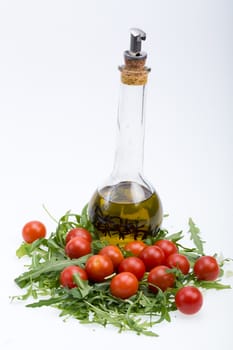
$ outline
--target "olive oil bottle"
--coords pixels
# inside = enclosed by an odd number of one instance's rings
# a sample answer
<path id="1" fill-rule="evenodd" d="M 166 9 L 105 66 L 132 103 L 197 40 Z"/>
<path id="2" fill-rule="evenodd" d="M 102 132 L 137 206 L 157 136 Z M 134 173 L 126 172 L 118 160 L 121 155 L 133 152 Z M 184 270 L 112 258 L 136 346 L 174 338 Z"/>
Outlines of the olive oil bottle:
<path id="1" fill-rule="evenodd" d="M 119 67 L 121 74 L 121 90 L 118 109 L 117 130 L 117 144 L 114 162 L 113 170 L 110 176 L 106 179 L 102 185 L 97 188 L 88 205 L 88 213 L 89 217 L 101 239 L 105 239 L 111 244 L 124 244 L 129 241 L 134 240 L 141 240 L 157 234 L 162 223 L 163 213 L 161 201 L 153 186 L 146 180 L 143 173 L 144 138 L 145 116 L 145 95 L 148 76 L 150 69 L 145 65 L 147 54 L 141 51 L 141 42 L 146 39 L 146 35 L 141 29 L 133 28 L 130 32 L 130 50 L 124 51 L 124 56 L 125 64 Z"/>

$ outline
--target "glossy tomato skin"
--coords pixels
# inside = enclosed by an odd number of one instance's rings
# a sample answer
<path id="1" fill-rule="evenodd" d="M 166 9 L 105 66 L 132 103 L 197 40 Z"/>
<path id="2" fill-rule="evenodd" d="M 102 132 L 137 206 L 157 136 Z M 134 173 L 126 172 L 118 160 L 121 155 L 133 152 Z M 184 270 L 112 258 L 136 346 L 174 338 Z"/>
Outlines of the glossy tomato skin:
<path id="1" fill-rule="evenodd" d="M 148 278 L 148 283 L 155 285 L 155 286 L 149 285 L 149 289 L 155 293 L 159 292 L 158 291 L 157 287 L 163 291 L 174 286 L 175 282 L 175 275 L 172 273 L 166 271 L 170 268 L 164 265 L 154 267 L 149 273 Z"/>
<path id="2" fill-rule="evenodd" d="M 95 254 L 88 259 L 85 265 L 85 270 L 87 273 L 89 281 L 90 280 L 93 282 L 103 282 L 107 276 L 110 276 L 114 271 L 114 267 L 112 261 L 109 257 L 105 255 Z"/>
<path id="3" fill-rule="evenodd" d="M 91 253 L 91 243 L 85 239 L 84 239 L 80 237 L 75 237 L 68 241 L 68 242 L 65 247 L 65 251 L 66 255 L 72 259 L 74 258 L 78 258 L 88 254 Z"/>
<path id="4" fill-rule="evenodd" d="M 80 237 L 84 239 L 85 239 L 90 242 L 92 241 L 92 237 L 90 232 L 84 228 L 80 227 L 76 228 L 74 228 L 67 232 L 66 238 L 65 240 L 67 244 L 71 239 L 76 237 Z"/>
<path id="5" fill-rule="evenodd" d="M 166 259 L 169 255 L 179 252 L 178 251 L 178 249 L 176 245 L 171 241 L 166 239 L 163 239 L 159 240 L 154 243 L 155 245 L 160 247 L 163 251 Z"/>
<path id="6" fill-rule="evenodd" d="M 128 242 L 124 247 L 125 251 L 129 252 L 134 256 L 139 256 L 140 252 L 147 246 L 144 242 L 140 241 L 130 241 L 132 242 Z"/>
<path id="7" fill-rule="evenodd" d="M 103 247 L 99 252 L 100 255 L 106 255 L 111 259 L 113 263 L 114 269 L 116 269 L 120 263 L 124 258 L 124 257 L 119 247 L 113 245 L 110 245 Z"/>
<path id="8" fill-rule="evenodd" d="M 151 269 L 164 263 L 165 257 L 163 250 L 159 247 L 155 245 L 151 245 L 153 246 L 148 246 L 144 248 L 141 252 L 138 257 L 144 262 L 146 269 L 146 271 L 150 271 Z"/>
<path id="9" fill-rule="evenodd" d="M 22 233 L 23 238 L 25 242 L 30 243 L 31 243 L 40 238 L 44 238 L 46 235 L 46 228 L 44 224 L 42 222 L 34 220 L 27 223 L 23 226 Z"/>
<path id="10" fill-rule="evenodd" d="M 174 254 L 169 255 L 166 260 L 166 265 L 170 267 L 171 268 L 175 267 L 175 268 L 179 269 L 182 273 L 186 275 L 189 272 L 190 268 L 190 263 L 187 257 L 181 254 L 177 253 L 172 253 Z"/>
<path id="11" fill-rule="evenodd" d="M 197 279 L 201 280 L 212 281 L 217 279 L 219 275 L 220 269 L 217 261 L 214 257 L 210 256 L 201 256 L 201 257 L 197 259 L 194 265 L 193 271 L 197 278 Z"/>
<path id="12" fill-rule="evenodd" d="M 139 258 L 135 256 L 136 257 L 131 256 L 133 257 L 128 257 L 122 260 L 118 267 L 118 272 L 130 272 L 134 274 L 138 280 L 141 280 L 143 277 L 146 270 L 146 268 L 144 262 Z"/>
<path id="13" fill-rule="evenodd" d="M 203 297 L 199 289 L 193 286 L 186 286 L 179 289 L 175 296 L 175 303 L 178 310 L 183 313 L 189 315 L 197 313 L 201 308 L 203 304 Z"/>
<path id="14" fill-rule="evenodd" d="M 88 279 L 86 271 L 80 267 L 75 265 L 72 265 L 67 267 L 60 273 L 60 282 L 63 287 L 72 288 L 77 287 L 73 279 L 73 275 L 77 272 L 82 280 L 86 280 Z"/>
<path id="15" fill-rule="evenodd" d="M 121 272 L 112 278 L 110 285 L 110 290 L 113 296 L 123 299 L 124 299 L 128 298 L 137 293 L 138 289 L 138 280 L 135 275 L 130 272 Z"/>

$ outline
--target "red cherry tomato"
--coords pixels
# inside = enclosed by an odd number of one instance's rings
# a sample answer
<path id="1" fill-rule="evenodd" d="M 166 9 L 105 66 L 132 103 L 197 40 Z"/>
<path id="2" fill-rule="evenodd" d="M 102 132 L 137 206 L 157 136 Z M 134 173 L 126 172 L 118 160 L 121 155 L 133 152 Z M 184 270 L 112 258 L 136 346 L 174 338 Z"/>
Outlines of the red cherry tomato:
<path id="1" fill-rule="evenodd" d="M 103 282 L 107 276 L 110 276 L 114 271 L 114 267 L 111 259 L 106 255 L 103 255 L 97 254 L 92 256 L 91 256 L 87 261 L 85 265 L 85 270 L 87 273 L 89 281 L 90 280 L 94 282 Z"/>
<path id="2" fill-rule="evenodd" d="M 140 241 L 130 241 L 132 242 L 128 242 L 124 247 L 124 248 L 127 252 L 131 252 L 133 256 L 138 256 L 143 249 L 147 246 L 144 242 Z"/>
<path id="3" fill-rule="evenodd" d="M 143 277 L 146 270 L 144 262 L 139 258 L 137 257 L 128 257 L 124 259 L 123 259 L 119 265 L 118 268 L 118 272 L 130 272 L 134 274 L 138 280 L 141 280 Z"/>
<path id="4" fill-rule="evenodd" d="M 117 267 L 124 258 L 124 257 L 119 247 L 113 245 L 109 245 L 104 247 L 99 251 L 100 256 L 101 255 L 106 255 L 112 260 L 114 268 L 118 268 Z"/>
<path id="5" fill-rule="evenodd" d="M 74 228 L 69 231 L 66 236 L 66 243 L 68 243 L 68 241 L 75 237 L 80 237 L 84 239 L 85 239 L 90 242 L 92 241 L 92 237 L 89 231 L 88 232 L 85 228 L 79 227 L 78 228 Z"/>
<path id="6" fill-rule="evenodd" d="M 199 280 L 201 280 L 212 281 L 217 279 L 219 275 L 220 269 L 217 261 L 214 257 L 210 256 L 202 256 L 196 260 L 193 270 L 194 270 L 194 273 Z"/>
<path id="7" fill-rule="evenodd" d="M 164 264 L 163 263 L 165 258 L 163 250 L 159 247 L 155 245 L 151 245 L 153 246 L 148 246 L 144 248 L 141 252 L 138 257 L 143 261 L 146 267 L 146 271 L 150 271 L 153 267 Z"/>
<path id="8" fill-rule="evenodd" d="M 193 286 L 186 286 L 179 289 L 175 296 L 175 302 L 177 309 L 181 312 L 185 314 L 189 314 L 189 315 L 197 313 L 201 308 L 203 303 L 203 297 L 199 289 Z"/>
<path id="9" fill-rule="evenodd" d="M 88 254 L 91 253 L 91 243 L 85 239 L 84 239 L 80 237 L 76 237 L 74 238 L 73 238 L 67 243 L 65 247 L 65 251 L 66 255 L 72 259 L 74 258 L 78 258 Z"/>
<path id="10" fill-rule="evenodd" d="M 60 274 L 60 282 L 63 287 L 73 288 L 78 286 L 74 283 L 73 276 L 77 272 L 82 280 L 86 280 L 88 279 L 87 274 L 85 271 L 85 270 L 78 266 L 73 265 L 66 267 Z"/>
<path id="11" fill-rule="evenodd" d="M 22 231 L 22 235 L 25 242 L 30 243 L 31 243 L 40 238 L 44 238 L 46 235 L 46 228 L 44 224 L 42 222 L 38 221 L 31 221 L 27 223 L 26 223 L 23 228 Z"/>
<path id="12" fill-rule="evenodd" d="M 128 298 L 137 293 L 138 289 L 138 280 L 135 275 L 130 272 L 121 272 L 112 278 L 110 285 L 110 290 L 113 296 L 123 299 L 124 299 Z"/>
<path id="13" fill-rule="evenodd" d="M 171 241 L 166 239 L 163 239 L 159 240 L 154 243 L 155 245 L 160 247 L 163 251 L 166 259 L 169 255 L 179 252 L 177 246 Z"/>
<path id="14" fill-rule="evenodd" d="M 190 267 L 190 263 L 187 257 L 181 254 L 177 253 L 173 253 L 167 257 L 166 262 L 167 266 L 172 267 L 170 268 L 175 267 L 180 270 L 183 274 L 188 274 Z"/>
<path id="15" fill-rule="evenodd" d="M 158 288 L 157 290 L 156 286 L 160 288 L 163 291 L 174 286 L 175 281 L 175 277 L 173 273 L 166 271 L 170 268 L 164 265 L 154 267 L 149 273 L 148 278 L 148 283 L 152 284 L 154 285 L 149 285 L 149 289 L 156 293 L 158 292 Z"/>

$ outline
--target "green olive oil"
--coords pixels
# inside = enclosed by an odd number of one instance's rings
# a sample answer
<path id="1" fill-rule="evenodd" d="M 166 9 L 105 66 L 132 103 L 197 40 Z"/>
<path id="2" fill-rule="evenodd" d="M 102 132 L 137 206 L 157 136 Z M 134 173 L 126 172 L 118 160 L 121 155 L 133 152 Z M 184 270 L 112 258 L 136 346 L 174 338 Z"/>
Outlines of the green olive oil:
<path id="1" fill-rule="evenodd" d="M 125 181 L 113 186 L 107 186 L 98 191 L 95 192 L 89 204 L 88 210 L 90 219 L 96 229 L 100 239 L 106 240 L 111 244 L 116 244 L 127 243 L 128 241 L 145 239 L 149 236 L 156 236 L 162 222 L 162 208 L 160 200 L 155 191 L 152 192 L 147 188 L 134 182 L 129 182 Z"/>

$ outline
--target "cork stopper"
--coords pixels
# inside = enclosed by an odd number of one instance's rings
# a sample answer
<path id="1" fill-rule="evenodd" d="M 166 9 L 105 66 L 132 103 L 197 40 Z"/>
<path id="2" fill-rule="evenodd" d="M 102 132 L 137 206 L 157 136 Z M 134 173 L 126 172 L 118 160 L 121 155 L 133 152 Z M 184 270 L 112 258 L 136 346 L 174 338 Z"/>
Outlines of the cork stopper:
<path id="1" fill-rule="evenodd" d="M 148 75 L 150 69 L 145 66 L 147 55 L 146 53 L 141 51 L 141 41 L 146 39 L 146 34 L 141 30 L 133 27 L 130 31 L 131 36 L 130 45 L 130 50 L 124 51 L 124 57 L 125 65 L 120 66 L 119 68 L 121 72 L 121 80 L 123 84 L 132 85 L 144 85 L 147 83 Z"/>

